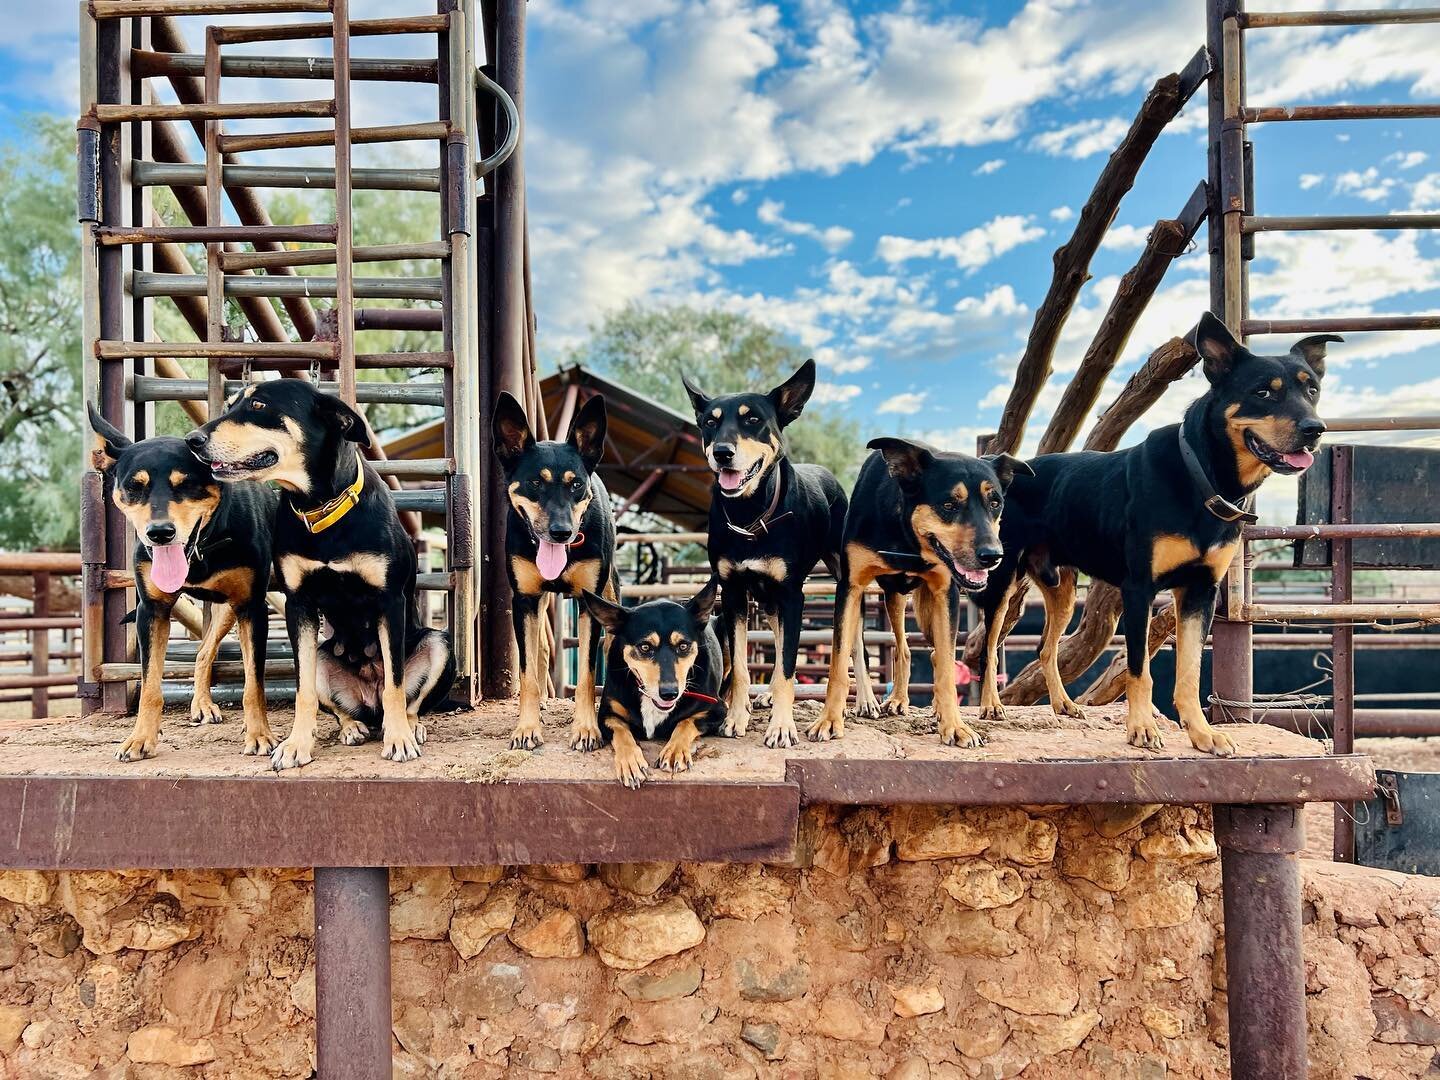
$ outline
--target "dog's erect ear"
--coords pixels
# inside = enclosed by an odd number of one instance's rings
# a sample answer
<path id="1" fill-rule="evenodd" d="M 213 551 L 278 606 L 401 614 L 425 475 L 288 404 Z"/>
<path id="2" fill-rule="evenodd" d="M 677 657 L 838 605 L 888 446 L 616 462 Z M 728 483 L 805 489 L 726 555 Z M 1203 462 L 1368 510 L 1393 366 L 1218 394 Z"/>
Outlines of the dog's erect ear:
<path id="1" fill-rule="evenodd" d="M 883 455 L 890 474 L 903 486 L 913 484 L 934 459 L 930 449 L 920 444 L 893 437 L 880 437 L 867 442 L 867 449 L 877 450 Z"/>
<path id="2" fill-rule="evenodd" d="M 682 375 L 682 383 L 689 397 L 697 417 L 703 412 L 710 398 L 704 391 L 690 381 L 688 377 Z"/>
<path id="3" fill-rule="evenodd" d="M 1290 350 L 1292 354 L 1305 360 L 1318 377 L 1323 378 L 1325 374 L 1327 344 L 1331 342 L 1343 342 L 1343 337 L 1331 334 L 1322 334 L 1307 337 L 1296 342 Z"/>
<path id="4" fill-rule="evenodd" d="M 578 451 L 588 472 L 594 472 L 604 454 L 607 425 L 607 410 L 604 398 L 598 394 L 588 399 L 577 412 L 570 426 L 566 441 Z"/>
<path id="5" fill-rule="evenodd" d="M 1027 462 L 1005 453 L 988 455 L 983 458 L 992 468 L 995 472 L 1003 490 L 1008 489 L 1015 476 L 1019 474 L 1034 476 L 1034 470 Z"/>
<path id="6" fill-rule="evenodd" d="M 522 454 L 536 443 L 523 408 L 509 392 L 502 391 L 497 399 L 492 416 L 492 428 L 494 451 L 507 471 Z"/>
<path id="7" fill-rule="evenodd" d="M 702 626 L 708 621 L 717 598 L 718 588 L 719 583 L 718 578 L 712 575 L 700 592 L 685 603 L 685 608 L 695 621 Z"/>
<path id="8" fill-rule="evenodd" d="M 101 473 L 116 463 L 121 452 L 132 445 L 133 441 L 104 419 L 92 405 L 87 405 L 90 425 L 96 436 L 90 459 L 92 468 Z"/>
<path id="9" fill-rule="evenodd" d="M 814 389 L 816 377 L 816 367 L 814 359 L 807 359 L 795 373 L 782 384 L 769 392 L 768 396 L 776 410 L 779 424 L 783 428 L 799 418 Z"/>
<path id="10" fill-rule="evenodd" d="M 364 447 L 370 446 L 368 426 L 360 414 L 337 396 L 323 393 L 318 397 L 318 409 L 325 423 L 344 439 Z"/>
<path id="11" fill-rule="evenodd" d="M 1190 342 L 1200 356 L 1204 375 L 1212 385 L 1217 385 L 1229 375 L 1238 359 L 1242 346 L 1237 342 L 1224 323 L 1212 313 L 1205 312 L 1189 337 Z"/>
<path id="12" fill-rule="evenodd" d="M 582 598 L 586 608 L 594 619 L 611 632 L 618 632 L 628 618 L 628 612 L 623 606 L 611 602 L 590 590 L 582 590 Z"/>

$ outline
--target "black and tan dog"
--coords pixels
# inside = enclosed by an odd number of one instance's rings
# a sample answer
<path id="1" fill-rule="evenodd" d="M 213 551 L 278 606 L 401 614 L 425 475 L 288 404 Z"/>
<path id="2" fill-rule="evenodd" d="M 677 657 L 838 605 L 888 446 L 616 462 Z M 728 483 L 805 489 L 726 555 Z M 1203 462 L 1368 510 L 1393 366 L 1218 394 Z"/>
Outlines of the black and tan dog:
<path id="1" fill-rule="evenodd" d="M 666 739 L 655 766 L 669 772 L 684 772 L 692 766 L 696 741 L 717 731 L 726 713 L 720 698 L 723 659 L 718 639 L 709 621 L 718 585 L 713 576 L 701 592 L 684 604 L 661 599 L 626 609 L 586 590 L 583 601 L 590 614 L 610 632 L 604 692 L 600 708 L 601 729 L 606 740 L 613 742 L 615 774 L 627 787 L 638 788 L 649 774 L 648 762 L 636 739 Z"/>
<path id="2" fill-rule="evenodd" d="M 162 676 L 173 608 L 181 594 L 218 605 L 196 655 L 190 717 L 192 723 L 218 723 L 223 718 L 209 691 L 213 664 L 224 635 L 237 624 L 245 676 L 243 696 L 244 754 L 269 754 L 275 742 L 267 722 L 264 691 L 264 665 L 268 626 L 265 595 L 271 575 L 271 539 L 276 496 L 260 484 L 221 485 L 179 438 L 159 437 L 134 442 L 89 408 L 89 420 L 96 437 L 91 464 L 112 482 L 112 498 L 138 535 L 134 556 L 137 598 L 136 625 L 141 668 L 140 704 L 134 729 L 115 755 L 122 761 L 136 761 L 155 754 L 163 712 Z"/>
<path id="3" fill-rule="evenodd" d="M 1082 715 L 1060 680 L 1057 645 L 1074 610 L 1076 570 L 1121 588 L 1127 660 L 1128 739 L 1136 747 L 1159 748 L 1163 741 L 1154 715 L 1147 640 L 1153 601 L 1160 590 L 1171 589 L 1177 614 L 1175 706 L 1194 748 L 1224 756 L 1235 752 L 1231 738 L 1208 723 L 1198 697 L 1202 657 L 1214 610 L 1217 586 L 1232 562 L 1255 490 L 1271 473 L 1296 474 L 1307 469 L 1326 426 L 1316 413 L 1327 343 L 1342 340 L 1330 334 L 1304 338 L 1283 355 L 1256 355 L 1235 341 L 1220 319 L 1206 312 L 1191 335 L 1210 389 L 1189 406 L 1181 424 L 1159 427 L 1134 447 L 1110 453 L 1084 452 L 1045 455 L 1032 460 L 1034 477 L 1020 477 L 1012 487 L 1002 532 L 1006 557 L 980 600 L 988 630 L 982 705 L 988 717 L 1002 716 L 995 678 L 995 654 L 1006 609 L 1020 574 L 1029 574 L 1045 597 L 1045 623 L 1040 657 L 1053 710 L 1061 715 Z"/>
<path id="4" fill-rule="evenodd" d="M 770 683 L 771 717 L 763 740 L 770 747 L 790 747 L 799 740 L 793 717 L 794 683 L 804 604 L 803 583 L 821 560 L 838 577 L 847 499 L 835 476 L 819 465 L 791 463 L 786 452 L 783 430 L 799 418 L 815 386 L 816 364 L 808 359 L 786 382 L 767 393 L 743 393 L 712 397 L 685 379 L 709 465 L 715 474 L 708 526 L 708 550 L 712 569 L 722 582 L 721 634 L 728 665 L 728 709 L 722 733 L 733 738 L 746 734 L 751 714 L 747 634 L 748 600 L 752 595 L 769 617 L 775 640 L 776 667 Z M 857 691 L 863 704 L 873 704 L 873 688 L 862 678 Z"/>
<path id="5" fill-rule="evenodd" d="M 513 592 L 513 620 L 521 671 L 519 718 L 512 735 L 511 747 L 532 749 L 543 743 L 539 705 L 548 665 L 543 622 L 543 599 L 551 593 L 578 598 L 588 589 L 614 601 L 619 596 L 615 572 L 615 529 L 608 494 L 596 470 L 604 450 L 607 422 L 605 400 L 597 395 L 587 400 L 576 413 L 565 441 L 536 441 L 519 401 L 502 391 L 495 406 L 492 422 L 494 449 L 505 476 L 510 504 L 506 527 L 507 572 Z M 602 734 L 597 722 L 595 691 L 600 627 L 584 604 L 578 619 L 579 668 L 574 718 L 569 737 L 570 747 L 589 751 L 601 745 Z"/>
<path id="6" fill-rule="evenodd" d="M 846 518 L 834 623 L 834 642 L 824 711 L 808 730 L 809 738 L 822 741 L 843 736 L 851 650 L 860 632 L 861 598 L 872 581 L 882 588 L 895 642 L 896 668 L 892 690 L 880 707 L 885 713 L 902 714 L 909 710 L 910 651 L 905 636 L 906 596 L 914 592 L 917 621 L 932 648 L 933 696 L 940 738 L 945 745 L 980 746 L 980 736 L 961 720 L 957 701 L 954 660 L 959 593 L 982 591 L 1002 557 L 999 530 L 1006 492 L 1017 475 L 1029 473 L 1028 465 L 1006 454 L 979 458 L 897 438 L 878 438 L 867 444 L 873 452 L 862 466 Z"/>
<path id="7" fill-rule="evenodd" d="M 282 491 L 274 529 L 274 561 L 286 595 L 286 620 L 297 667 L 296 717 L 290 733 L 272 752 L 272 766 L 279 771 L 312 761 L 318 710 L 323 706 L 337 715 L 345 743 L 363 743 L 378 715 L 385 759 L 405 762 L 418 757 L 426 732 L 418 714 L 442 701 L 454 676 L 448 634 L 414 625 L 415 554 L 386 485 L 359 453 L 370 437 L 363 418 L 343 402 L 299 379 L 278 379 L 249 386 L 234 398 L 225 412 L 185 437 L 192 451 L 223 481 L 275 481 Z M 318 645 L 323 617 L 335 633 L 323 653 Z"/>

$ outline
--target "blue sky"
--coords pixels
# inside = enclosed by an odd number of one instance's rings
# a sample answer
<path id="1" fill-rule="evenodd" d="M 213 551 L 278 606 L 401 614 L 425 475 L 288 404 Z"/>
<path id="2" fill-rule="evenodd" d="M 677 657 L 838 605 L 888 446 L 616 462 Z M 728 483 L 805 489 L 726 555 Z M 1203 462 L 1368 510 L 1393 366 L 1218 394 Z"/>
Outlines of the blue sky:
<path id="1" fill-rule="evenodd" d="M 963 449 L 994 424 L 1059 247 L 1103 163 L 1157 75 L 1182 67 L 1203 40 L 1201 0 L 1060 0 L 994 3 L 755 3 L 744 0 L 531 0 L 527 157 L 533 257 L 542 349 L 551 362 L 609 310 L 630 301 L 680 301 L 743 311 L 773 323 L 812 350 L 822 365 L 822 399 L 876 430 L 903 431 Z M 1440 121 L 1278 125 L 1257 128 L 1257 206 L 1264 213 L 1440 211 Z M 1263 316 L 1434 311 L 1440 303 L 1440 240 L 1394 232 L 1260 236 L 1252 275 L 1255 314 Z M 1254 32 L 1249 77 L 1252 104 L 1440 100 L 1440 27 Z M 1150 223 L 1177 213 L 1205 169 L 1203 93 L 1159 143 L 1122 208 L 1056 357 L 1060 373 L 1077 363 L 1120 275 L 1135 261 Z M 1440 335 L 1356 335 L 1333 351 L 1326 406 L 1331 413 L 1440 412 Z M 25 110 L 75 111 L 72 6 L 32 4 L 10 13 L 11 36 L 0 48 L 0 137 Z M 1203 246 L 1178 261 L 1132 341 L 1107 397 L 1155 345 L 1193 325 L 1208 297 Z M 363 83 L 357 87 L 357 123 L 426 118 L 434 99 Z M 1189 382 L 1168 396 L 1149 420 L 1168 422 L 1200 388 Z M 356 0 L 355 16 L 421 11 L 425 4 Z M 1036 433 L 1063 388 L 1063 373 L 1043 398 L 1031 429 Z"/>

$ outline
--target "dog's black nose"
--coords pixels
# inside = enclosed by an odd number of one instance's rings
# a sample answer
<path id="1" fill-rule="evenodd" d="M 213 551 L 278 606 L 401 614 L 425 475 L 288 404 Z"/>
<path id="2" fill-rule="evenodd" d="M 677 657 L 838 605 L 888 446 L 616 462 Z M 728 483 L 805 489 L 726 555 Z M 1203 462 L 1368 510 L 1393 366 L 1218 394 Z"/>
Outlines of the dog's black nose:
<path id="1" fill-rule="evenodd" d="M 1300 421 L 1297 427 L 1302 436 L 1307 439 L 1317 439 L 1327 431 L 1327 425 L 1317 416 Z"/>
<path id="2" fill-rule="evenodd" d="M 566 526 L 561 524 L 551 524 L 548 529 L 548 533 L 551 540 L 558 543 L 566 542 L 570 539 L 573 530 Z"/>
<path id="3" fill-rule="evenodd" d="M 976 554 L 977 559 L 982 567 L 989 569 L 994 567 L 999 564 L 1003 556 L 1003 550 L 998 547 L 989 547 L 979 549 Z"/>
<path id="4" fill-rule="evenodd" d="M 146 530 L 146 537 L 153 544 L 163 545 L 172 543 L 176 536 L 176 527 L 171 523 L 151 523 Z"/>
<path id="5" fill-rule="evenodd" d="M 658 698 L 661 704 L 668 706 L 678 700 L 680 693 L 678 684 L 661 684 L 658 690 Z"/>
<path id="6" fill-rule="evenodd" d="M 735 448 L 729 444 L 723 444 L 717 443 L 712 448 L 712 454 L 717 462 L 723 464 L 727 464 L 733 460 L 735 452 Z"/>
<path id="7" fill-rule="evenodd" d="M 189 448 L 193 451 L 197 453 L 203 449 L 207 441 L 207 435 L 199 429 L 194 429 L 185 436 L 184 440 Z"/>

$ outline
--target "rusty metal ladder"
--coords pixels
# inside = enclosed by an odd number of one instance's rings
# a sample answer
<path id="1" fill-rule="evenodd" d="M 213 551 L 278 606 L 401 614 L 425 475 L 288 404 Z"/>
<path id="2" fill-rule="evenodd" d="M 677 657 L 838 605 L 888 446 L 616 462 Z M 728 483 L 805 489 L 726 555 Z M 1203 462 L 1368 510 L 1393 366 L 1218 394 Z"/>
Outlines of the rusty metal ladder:
<path id="1" fill-rule="evenodd" d="M 480 526 L 470 488 L 480 471 L 475 247 L 472 242 L 477 171 L 473 0 L 440 0 L 434 15 L 351 21 L 347 0 L 92 0 L 81 5 L 80 213 L 84 250 L 84 394 L 108 420 L 139 438 L 153 433 L 153 403 L 178 400 L 195 420 L 214 414 L 253 371 L 312 377 L 350 403 L 390 403 L 441 408 L 445 419 L 444 457 L 432 460 L 376 461 L 413 536 L 422 513 L 445 519 L 445 571 L 419 574 L 418 588 L 444 594 L 462 682 L 456 696 L 473 701 L 477 687 L 475 538 Z M 121 712 L 139 667 L 130 662 L 123 618 L 133 577 L 126 569 L 133 537 L 91 473 L 81 482 L 86 706 Z M 434 242 L 355 247 L 352 197 L 357 188 L 431 192 L 440 196 L 442 236 Z M 353 126 L 350 87 L 354 79 L 434 83 L 439 89 L 437 120 L 381 127 Z M 286 187 L 334 190 L 335 221 L 291 226 L 272 224 L 254 190 Z M 223 76 L 253 79 L 326 79 L 334 85 L 330 99 L 223 103 Z M 354 145 L 418 141 L 438 145 L 438 169 L 353 168 Z M 439 351 L 356 353 L 356 330 L 440 331 L 444 345 Z M 435 58 L 351 58 L 352 38 L 434 34 Z M 292 23 L 208 25 L 202 54 L 189 53 L 175 16 L 328 15 Z M 245 152 L 333 145 L 334 168 L 251 165 L 238 161 Z M 193 343 L 153 341 L 150 304 L 161 296 L 173 301 L 201 341 Z M 330 38 L 330 57 L 259 56 L 227 51 L 225 46 Z M 356 263 L 433 259 L 441 269 L 434 278 L 355 277 Z M 330 119 L 328 128 L 230 134 L 225 120 Z M 168 185 L 191 226 L 154 225 L 149 192 Z M 396 383 L 357 380 L 358 370 L 434 369 L 440 378 Z M 190 162 L 175 122 L 190 122 L 203 142 L 203 162 Z M 238 305 L 255 340 L 239 340 L 225 320 L 227 303 Z M 438 301 L 438 308 L 356 307 L 366 299 Z M 183 244 L 204 244 L 205 274 L 192 273 Z M 204 358 L 205 379 L 186 378 L 181 358 Z M 178 102 L 155 101 L 156 80 L 167 80 Z M 298 276 L 294 268 L 332 265 L 334 276 Z M 187 678 L 194 666 L 167 662 L 166 676 Z M 266 676 L 285 677 L 294 664 L 271 660 Z M 217 679 L 236 678 L 239 664 L 220 663 Z M 311 297 L 334 298 L 330 310 L 315 312 Z M 425 489 L 401 488 L 400 479 L 429 482 Z M 281 302 L 289 328 L 270 304 Z M 239 225 L 226 219 L 226 196 Z"/>

